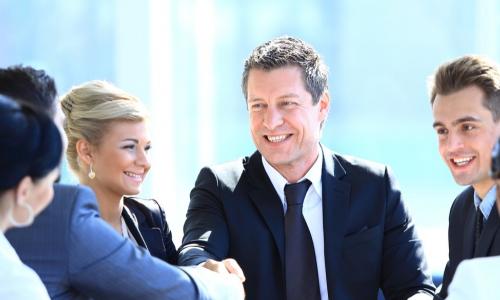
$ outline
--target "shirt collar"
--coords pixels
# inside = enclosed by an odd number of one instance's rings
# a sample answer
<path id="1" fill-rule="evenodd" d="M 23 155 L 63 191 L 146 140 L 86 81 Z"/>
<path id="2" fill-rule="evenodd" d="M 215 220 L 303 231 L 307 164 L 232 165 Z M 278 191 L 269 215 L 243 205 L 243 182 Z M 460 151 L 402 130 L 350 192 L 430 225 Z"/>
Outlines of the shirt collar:
<path id="1" fill-rule="evenodd" d="M 297 181 L 298 182 L 308 179 L 312 184 L 314 190 L 321 199 L 322 195 L 322 188 L 321 179 L 323 159 L 323 153 L 321 148 L 318 144 L 318 156 L 316 160 L 304 177 Z M 286 179 L 262 156 L 262 161 L 264 168 L 272 183 L 282 202 L 285 203 L 284 187 L 288 183 Z"/>
<path id="2" fill-rule="evenodd" d="M 488 220 L 489 214 L 490 216 L 491 211 L 495 205 L 496 199 L 496 192 L 497 188 L 494 184 L 491 189 L 490 189 L 482 200 L 481 199 L 477 194 L 478 193 L 474 192 L 474 203 L 475 207 L 480 209 L 486 221 L 487 218 Z"/>

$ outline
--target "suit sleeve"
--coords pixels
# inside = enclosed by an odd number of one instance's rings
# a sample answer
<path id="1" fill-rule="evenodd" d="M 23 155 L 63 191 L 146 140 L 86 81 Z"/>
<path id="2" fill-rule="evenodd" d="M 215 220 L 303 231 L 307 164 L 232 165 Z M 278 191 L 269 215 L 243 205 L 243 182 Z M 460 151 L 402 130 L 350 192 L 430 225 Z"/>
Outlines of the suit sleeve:
<path id="1" fill-rule="evenodd" d="M 386 187 L 387 199 L 387 207 L 384 234 L 383 250 L 382 279 L 382 288 L 386 299 L 406 299 L 415 294 L 421 292 L 427 293 L 433 295 L 435 289 L 427 269 L 427 265 L 421 241 L 417 235 L 414 224 L 401 198 L 401 194 L 390 171 L 386 169 L 384 179 Z"/>
<path id="2" fill-rule="evenodd" d="M 91 191 L 87 189 L 80 189 L 75 196 L 72 219 L 69 225 L 71 229 L 68 238 L 69 246 L 67 250 L 70 254 L 68 270 L 71 285 L 90 297 L 98 299 L 205 299 L 205 294 L 194 283 L 192 277 L 182 270 L 153 257 L 145 250 L 135 246 L 128 240 L 115 233 L 111 227 L 98 217 L 95 199 Z"/>
<path id="3" fill-rule="evenodd" d="M 229 246 L 228 230 L 221 197 L 219 183 L 214 173 L 209 168 L 205 168 L 200 171 L 194 187 L 190 194 L 190 202 L 184 227 L 184 233 L 183 242 L 179 250 L 179 265 L 196 265 L 210 259 L 221 260 L 227 257 Z"/>

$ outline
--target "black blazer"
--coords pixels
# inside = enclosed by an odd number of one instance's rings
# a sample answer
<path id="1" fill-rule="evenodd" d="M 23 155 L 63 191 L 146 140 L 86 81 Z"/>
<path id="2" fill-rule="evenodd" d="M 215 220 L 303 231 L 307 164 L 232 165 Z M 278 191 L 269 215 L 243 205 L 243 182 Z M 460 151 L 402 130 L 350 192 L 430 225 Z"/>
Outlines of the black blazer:
<path id="1" fill-rule="evenodd" d="M 137 242 L 139 246 L 146 248 L 152 255 L 165 261 L 171 264 L 177 264 L 177 253 L 176 248 L 172 240 L 172 234 L 166 221 L 165 214 L 163 210 L 157 201 L 153 199 L 142 199 L 135 197 L 124 197 L 124 205 L 129 209 L 123 209 L 122 215 L 129 230 Z M 138 228 L 136 225 L 133 219 L 137 220 Z"/>
<path id="2" fill-rule="evenodd" d="M 330 299 L 376 299 L 379 287 L 383 289 L 386 299 L 406 299 L 418 291 L 426 291 L 432 294 L 434 290 L 426 265 L 421 242 L 415 232 L 413 223 L 401 199 L 401 195 L 387 169 L 381 165 L 335 154 L 323 147 L 324 158 L 322 171 L 324 240 L 325 263 L 328 291 Z M 255 152 L 251 157 L 221 165 L 201 170 L 191 194 L 191 199 L 184 228 L 184 239 L 180 249 L 179 264 L 184 265 L 195 265 L 209 258 L 219 260 L 229 257 L 236 259 L 246 275 L 245 288 L 247 299 L 285 299 L 284 252 L 284 217 L 282 204 L 263 167 L 260 152 Z"/>
<path id="3" fill-rule="evenodd" d="M 495 256 L 500 254 L 500 220 L 496 204 L 494 205 L 490 214 L 484 225 L 477 249 L 473 253 L 475 218 L 475 209 L 473 197 L 474 191 L 472 187 L 468 187 L 455 199 L 450 210 L 448 234 L 449 244 L 449 259 L 444 272 L 442 288 L 436 299 L 446 298 L 448 287 L 452 280 L 458 264 L 463 260 L 478 257 Z"/>

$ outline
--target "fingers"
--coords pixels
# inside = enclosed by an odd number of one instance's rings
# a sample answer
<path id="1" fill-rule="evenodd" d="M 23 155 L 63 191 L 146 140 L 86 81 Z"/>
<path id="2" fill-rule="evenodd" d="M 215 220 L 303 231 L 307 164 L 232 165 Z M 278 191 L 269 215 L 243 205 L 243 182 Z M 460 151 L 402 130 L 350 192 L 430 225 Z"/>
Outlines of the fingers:
<path id="1" fill-rule="evenodd" d="M 240 280 L 242 282 L 246 281 L 245 280 L 245 277 L 243 272 L 241 268 L 237 262 L 236 261 L 236 260 L 230 258 L 222 261 L 224 263 L 225 267 L 229 273 L 236 275 Z"/>
<path id="2" fill-rule="evenodd" d="M 211 259 L 209 259 L 199 265 L 203 267 L 215 272 L 222 274 L 232 274 L 236 276 L 241 282 L 245 282 L 245 277 L 243 272 L 236 260 L 230 258 L 222 261 L 218 261 Z"/>
<path id="3" fill-rule="evenodd" d="M 199 265 L 201 266 L 215 272 L 222 274 L 229 274 L 229 272 L 224 264 L 224 263 L 212 259 L 208 259 L 208 260 L 201 264 Z"/>

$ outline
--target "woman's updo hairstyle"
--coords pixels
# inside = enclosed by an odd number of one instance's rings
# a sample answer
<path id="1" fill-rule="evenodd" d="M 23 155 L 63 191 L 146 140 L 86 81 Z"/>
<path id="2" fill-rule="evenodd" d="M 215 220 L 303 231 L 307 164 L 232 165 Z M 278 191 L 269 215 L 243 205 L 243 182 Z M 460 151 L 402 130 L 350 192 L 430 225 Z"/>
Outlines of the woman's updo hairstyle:
<path id="1" fill-rule="evenodd" d="M 0 95 L 0 191 L 4 191 L 16 186 L 25 176 L 30 176 L 33 182 L 44 177 L 53 170 L 59 166 L 62 155 L 63 146 L 60 133 L 58 129 L 51 118 L 43 112 L 36 111 L 27 106 L 22 106 L 15 101 L 8 97 Z"/>
<path id="2" fill-rule="evenodd" d="M 137 98 L 131 95 L 109 83 L 104 81 L 90 81 L 74 87 L 60 99 L 63 112 L 66 117 L 64 123 L 64 129 L 68 140 L 68 144 L 66 152 L 69 165 L 72 170 L 79 173 L 80 169 L 78 162 L 78 154 L 76 148 L 76 144 L 78 140 L 83 139 L 93 145 L 98 146 L 102 138 L 106 132 L 109 124 L 114 121 L 142 121 L 146 119 L 147 115 L 146 111 Z"/>

